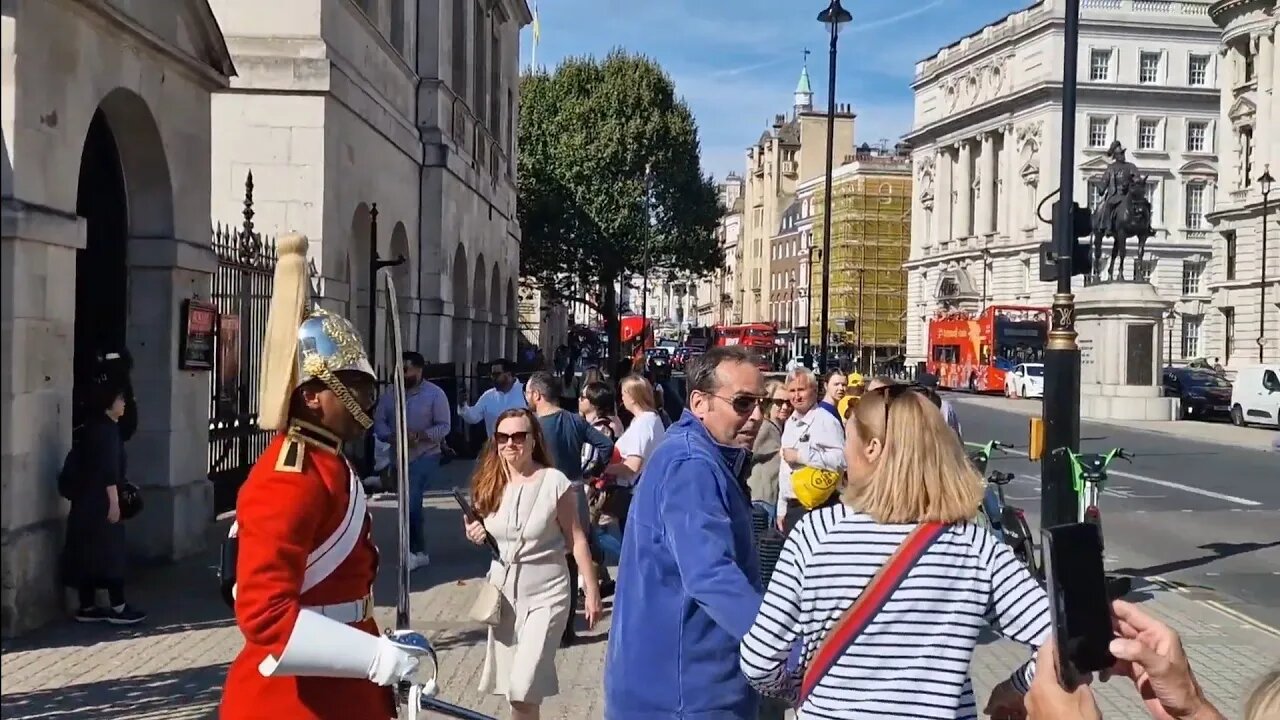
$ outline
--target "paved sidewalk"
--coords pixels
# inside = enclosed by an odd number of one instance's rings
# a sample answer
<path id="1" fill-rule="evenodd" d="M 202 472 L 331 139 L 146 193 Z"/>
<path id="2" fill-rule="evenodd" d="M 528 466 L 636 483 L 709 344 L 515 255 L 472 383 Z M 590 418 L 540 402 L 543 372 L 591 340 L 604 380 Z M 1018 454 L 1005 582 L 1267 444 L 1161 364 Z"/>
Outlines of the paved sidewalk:
<path id="1" fill-rule="evenodd" d="M 131 631 L 64 622 L 4 645 L 1 659 L 3 717 L 9 720 L 191 720 L 214 717 L 226 667 L 241 645 L 240 636 L 218 596 L 214 569 L 216 545 L 200 559 L 152 571 L 129 588 L 138 601 L 153 612 L 149 626 Z M 486 556 L 462 538 L 460 515 L 447 491 L 429 497 L 426 512 L 432 565 L 414 574 L 413 625 L 430 636 L 441 657 L 441 697 L 498 717 L 507 717 L 503 700 L 476 692 L 484 650 L 485 630 L 466 619 L 477 579 L 485 568 Z M 1208 695 L 1229 717 L 1239 714 L 1241 702 L 1257 675 L 1280 663 L 1280 633 L 1200 603 L 1192 593 L 1151 585 L 1136 596 L 1154 613 L 1170 622 L 1184 634 L 1194 666 Z M 607 624 L 556 657 L 562 693 L 545 704 L 543 717 L 549 720 L 588 720 L 602 717 L 601 681 Z M 1028 657 L 1026 651 L 1000 639 L 979 647 L 972 669 L 980 697 Z M 390 576 L 394 531 L 393 509 L 385 499 L 372 503 L 386 573 L 377 587 L 379 621 L 391 622 L 394 585 Z M 1101 688 L 1105 713 L 1112 719 L 1145 718 L 1133 692 L 1117 684 Z M 462 482 L 468 463 L 455 463 L 440 486 Z"/>
<path id="2" fill-rule="evenodd" d="M 1271 450 L 1277 436 L 1276 430 L 1253 426 L 1236 427 L 1228 421 L 1156 421 L 1104 420 L 1082 419 L 1086 422 L 1118 426 L 1128 429 L 1150 432 L 1213 444 L 1261 450 Z M 1024 399 L 985 395 L 976 395 L 952 392 L 947 394 L 948 399 L 961 405 L 976 405 L 1019 414 L 1029 417 L 1041 416 L 1042 411 L 1042 399 Z"/>

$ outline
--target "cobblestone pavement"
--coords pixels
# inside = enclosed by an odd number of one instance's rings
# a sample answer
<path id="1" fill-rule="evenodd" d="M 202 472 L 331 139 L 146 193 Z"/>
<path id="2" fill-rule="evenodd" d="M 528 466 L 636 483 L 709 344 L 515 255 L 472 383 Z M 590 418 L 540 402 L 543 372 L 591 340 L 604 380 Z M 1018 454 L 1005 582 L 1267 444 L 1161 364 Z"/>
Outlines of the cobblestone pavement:
<path id="1" fill-rule="evenodd" d="M 193 720 L 214 717 L 226 668 L 241 645 L 240 635 L 217 594 L 214 562 L 216 543 L 207 554 L 182 564 L 149 570 L 129 588 L 134 598 L 153 613 L 147 627 L 123 630 L 64 622 L 5 643 L 0 658 L 0 706 L 5 720 Z M 447 491 L 429 496 L 426 513 L 433 564 L 414 574 L 413 614 L 415 627 L 429 635 L 440 654 L 440 697 L 498 717 L 506 716 L 501 698 L 480 695 L 476 689 L 484 653 L 484 630 L 465 619 L 477 579 L 484 569 L 486 556 L 463 539 L 459 514 Z M 1250 685 L 1265 669 L 1280 664 L 1280 633 L 1201 603 L 1188 593 L 1151 584 L 1137 593 L 1142 602 L 1181 631 L 1204 689 L 1228 716 L 1237 715 Z M 581 720 L 602 717 L 601 677 L 608 623 L 556 657 L 562 694 L 546 702 L 543 716 L 549 720 Z M 1026 650 L 994 638 L 977 650 L 972 672 L 981 697 L 1027 657 Z M 1100 689 L 1108 718 L 1144 718 L 1132 691 L 1117 684 Z M 393 510 L 385 499 L 372 503 L 382 547 L 391 549 L 394 535 Z M 386 572 L 377 589 L 379 621 L 392 622 L 393 579 Z M 450 465 L 440 487 L 461 484 L 468 464 Z M 392 552 L 384 553 L 384 570 L 394 561 Z"/>

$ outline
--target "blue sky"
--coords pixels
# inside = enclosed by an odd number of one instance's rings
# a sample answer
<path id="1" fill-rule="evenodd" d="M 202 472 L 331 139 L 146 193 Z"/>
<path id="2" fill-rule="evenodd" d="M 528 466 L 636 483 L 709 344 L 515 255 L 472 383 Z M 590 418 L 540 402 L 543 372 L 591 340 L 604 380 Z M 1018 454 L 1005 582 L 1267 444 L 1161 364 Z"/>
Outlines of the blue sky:
<path id="1" fill-rule="evenodd" d="M 656 58 L 673 78 L 677 92 L 686 98 L 698 121 L 703 151 L 703 169 L 720 179 L 731 170 L 742 171 L 744 149 L 755 141 L 775 114 L 789 111 L 806 47 L 811 51 L 809 66 L 818 108 L 826 108 L 828 45 L 824 27 L 815 20 L 826 0 L 537 0 L 542 32 L 536 63 L 552 69 L 565 55 L 601 55 L 618 46 Z M 910 86 L 915 62 L 1012 11 L 1030 5 L 1032 0 L 842 0 L 855 19 L 841 33 L 836 101 L 852 103 L 857 114 L 856 143 L 894 141 L 910 128 L 913 100 Z M 529 64 L 532 39 L 527 27 L 521 38 L 522 68 Z"/>

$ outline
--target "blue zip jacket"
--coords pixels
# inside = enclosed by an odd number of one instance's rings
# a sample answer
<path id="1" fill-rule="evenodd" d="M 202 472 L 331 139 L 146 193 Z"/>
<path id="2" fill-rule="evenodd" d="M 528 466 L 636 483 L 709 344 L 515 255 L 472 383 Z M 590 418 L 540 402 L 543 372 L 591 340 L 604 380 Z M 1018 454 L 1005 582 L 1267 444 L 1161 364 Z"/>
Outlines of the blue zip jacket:
<path id="1" fill-rule="evenodd" d="M 751 502 L 736 478 L 748 459 L 746 450 L 717 444 L 698 420 L 687 411 L 667 431 L 666 437 L 648 460 L 634 492 L 623 541 L 604 676 L 606 720 L 756 720 L 758 698 L 739 670 L 739 644 L 756 618 L 762 599 L 758 559 L 753 543 Z"/>

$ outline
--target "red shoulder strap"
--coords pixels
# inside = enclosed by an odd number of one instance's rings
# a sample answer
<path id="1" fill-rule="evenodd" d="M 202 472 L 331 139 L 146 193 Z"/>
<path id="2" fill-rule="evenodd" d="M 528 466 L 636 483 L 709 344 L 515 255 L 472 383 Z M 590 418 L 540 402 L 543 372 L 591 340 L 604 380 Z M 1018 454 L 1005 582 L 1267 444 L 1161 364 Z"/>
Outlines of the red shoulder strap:
<path id="1" fill-rule="evenodd" d="M 923 523 L 913 529 L 875 574 L 869 583 L 827 633 L 820 644 L 812 660 L 806 668 L 801 684 L 800 703 L 804 701 L 816 686 L 879 613 L 915 564 L 948 527 L 944 523 Z"/>

